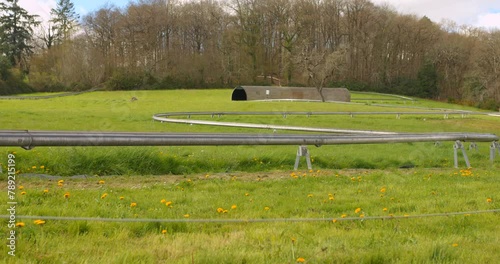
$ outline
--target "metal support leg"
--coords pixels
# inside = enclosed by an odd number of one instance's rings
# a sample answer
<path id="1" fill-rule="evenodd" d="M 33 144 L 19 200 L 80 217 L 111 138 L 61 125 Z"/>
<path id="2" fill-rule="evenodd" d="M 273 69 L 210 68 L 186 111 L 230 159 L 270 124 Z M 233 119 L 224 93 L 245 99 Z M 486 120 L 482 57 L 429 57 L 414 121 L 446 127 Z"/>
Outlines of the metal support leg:
<path id="1" fill-rule="evenodd" d="M 492 142 L 492 144 L 490 146 L 490 161 L 493 162 L 494 162 L 496 154 L 496 149 L 498 152 L 500 156 L 500 144 L 497 142 Z"/>
<path id="2" fill-rule="evenodd" d="M 467 155 L 464 147 L 461 141 L 456 141 L 454 145 L 454 162 L 455 168 L 458 168 L 458 150 L 459 148 L 462 152 L 464 159 L 466 163 L 467 168 L 471 168 L 470 162 Z"/>
<path id="3" fill-rule="evenodd" d="M 469 146 L 469 150 L 473 150 L 478 151 L 478 146 L 475 142 L 471 142 Z"/>
<path id="4" fill-rule="evenodd" d="M 308 168 L 310 171 L 312 168 L 312 166 L 309 152 L 307 148 L 307 146 L 299 146 L 298 151 L 297 149 L 297 154 L 294 167 L 294 170 L 297 170 L 299 165 L 300 157 L 306 157 L 306 160 Z"/>

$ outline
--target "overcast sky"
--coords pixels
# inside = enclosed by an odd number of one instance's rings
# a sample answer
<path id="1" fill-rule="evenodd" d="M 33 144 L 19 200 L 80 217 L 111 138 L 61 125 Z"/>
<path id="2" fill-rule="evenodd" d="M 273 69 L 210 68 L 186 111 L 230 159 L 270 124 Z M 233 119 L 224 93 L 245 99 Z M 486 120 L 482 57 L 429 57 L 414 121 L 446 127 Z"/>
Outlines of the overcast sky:
<path id="1" fill-rule="evenodd" d="M 495 28 L 500 30 L 500 0 L 371 0 L 377 4 L 381 4 L 386 3 L 392 6 L 401 13 L 410 14 L 414 14 L 420 16 L 426 16 L 435 22 L 440 22 L 445 19 L 454 21 L 460 25 L 469 25 L 493 29 Z M 72 0 L 75 5 L 76 12 L 82 16 L 90 12 L 95 11 L 107 3 L 120 7 L 125 7 L 130 0 Z M 19 0 L 19 4 L 32 14 L 37 14 L 46 20 L 50 14 L 50 9 L 56 6 L 56 0 Z"/>
<path id="2" fill-rule="evenodd" d="M 381 4 L 386 3 L 396 8 L 400 13 L 411 14 L 415 14 L 421 16 L 426 16 L 435 22 L 440 22 L 445 19 L 454 21 L 460 25 L 471 25 L 491 29 L 495 28 L 500 30 L 500 0 L 373 0 L 371 1 L 377 4 Z"/>

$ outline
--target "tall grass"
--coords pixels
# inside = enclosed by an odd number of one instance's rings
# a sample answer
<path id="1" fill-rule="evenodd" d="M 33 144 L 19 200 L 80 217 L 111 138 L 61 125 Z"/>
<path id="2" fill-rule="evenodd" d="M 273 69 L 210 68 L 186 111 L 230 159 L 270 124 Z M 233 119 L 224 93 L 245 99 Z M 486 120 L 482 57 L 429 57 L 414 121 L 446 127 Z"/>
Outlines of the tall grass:
<path id="1" fill-rule="evenodd" d="M 272 131 L 176 124 L 153 122 L 151 117 L 154 113 L 184 111 L 392 111 L 402 111 L 396 103 L 393 108 L 363 104 L 309 103 L 297 102 L 230 102 L 231 90 L 177 90 L 164 91 L 97 92 L 75 96 L 42 100 L 3 100 L 0 105 L 0 123 L 2 129 L 55 130 L 199 132 L 241 132 L 272 133 Z M 187 174 L 191 173 L 275 170 L 292 168 L 295 158 L 296 146 L 241 146 L 231 147 L 171 147 L 43 148 L 27 151 L 15 148 L 0 148 L 0 153 L 16 152 L 20 160 L 18 168 L 21 173 L 47 173 L 55 175 Z M 500 133 L 500 123 L 496 117 L 480 116 L 470 116 L 466 118 L 455 116 L 445 120 L 441 115 L 429 116 L 406 115 L 399 119 L 394 116 L 292 116 L 285 118 L 278 116 L 223 116 L 215 120 L 283 125 L 393 131 L 402 132 L 467 132 Z M 431 142 L 410 144 L 331 146 L 309 148 L 314 159 L 314 168 L 368 168 L 431 167 L 446 168 L 452 166 L 452 145 L 447 143 L 437 148 Z M 482 143 L 479 152 L 470 152 L 473 167 L 488 167 L 488 143 Z M 456 108 L 460 106 L 422 100 L 413 103 L 423 107 L 439 107 Z M 131 101 L 130 97 L 137 97 L 138 101 Z M 276 133 L 291 133 L 284 130 Z M 196 117 L 202 119 L 211 117 Z"/>
<path id="2" fill-rule="evenodd" d="M 487 170 L 418 169 L 396 170 L 344 170 L 320 171 L 201 174 L 186 176 L 141 176 L 65 178 L 62 186 L 57 186 L 58 180 L 24 176 L 18 180 L 26 194 L 18 197 L 18 215 L 61 216 L 77 217 L 179 219 L 174 223 L 117 223 L 111 222 L 46 220 L 45 224 L 40 226 L 27 219 L 18 219 L 27 225 L 18 229 L 18 257 L 7 259 L 8 263 L 84 263 L 89 262 L 122 263 L 131 261 L 141 263 L 292 263 L 302 256 L 309 263 L 342 263 L 351 262 L 374 263 L 494 263 L 500 256 L 498 214 L 467 215 L 379 220 L 365 220 L 359 217 L 419 215 L 496 209 L 498 184 L 497 173 Z M 339 221 L 247 223 L 188 223 L 182 219 L 207 219 L 335 218 Z M 357 218 L 342 222 L 342 215 Z M 220 207 L 228 212 L 217 212 Z M 0 202 L 6 202 L 3 195 Z"/>
<path id="3" fill-rule="evenodd" d="M 474 169 L 453 170 L 453 148 L 449 141 L 437 146 L 430 142 L 413 144 L 310 146 L 314 170 L 305 170 L 305 161 L 301 160 L 301 171 L 291 172 L 298 146 L 156 147 L 42 147 L 27 151 L 17 148 L 0 148 L 0 157 L 15 152 L 17 175 L 17 206 L 18 221 L 23 221 L 26 226 L 17 228 L 17 256 L 0 258 L 5 263 L 294 263 L 302 258 L 308 263 L 494 263 L 500 258 L 498 213 L 441 217 L 403 218 L 368 220 L 372 216 L 413 216 L 440 213 L 498 209 L 498 160 L 493 165 L 488 161 L 489 147 L 483 142 L 478 151 L 468 151 Z M 151 121 L 153 113 L 185 111 L 400 111 L 398 102 L 393 108 L 364 104 L 265 102 L 230 102 L 230 90 L 179 91 L 99 92 L 70 97 L 30 101 L 0 101 L 0 123 L 2 129 L 122 131 L 205 132 L 273 132 L 242 129 L 166 124 Z M 313 116 L 308 118 L 299 116 L 221 117 L 223 121 L 411 132 L 438 132 L 451 131 L 500 133 L 500 124 L 496 118 L 486 116 L 454 117 L 445 120 L 440 116 L 391 116 Z M 55 216 L 128 219 L 173 219 L 177 222 L 117 222 L 48 220 L 42 225 L 35 224 L 32 219 L 23 219 L 22 215 L 39 216 Z M 189 223 L 184 219 L 215 219 L 334 218 L 338 221 L 245 223 Z M 451 108 L 462 107 L 421 100 L 416 106 Z M 6 173 L 1 175 L 0 188 L 7 190 Z M 2 219 L 1 230 L 6 233 L 7 221 Z M 0 203 L 7 203 L 7 195 L 0 195 Z M 342 215 L 356 220 L 342 221 Z M 133 96 L 140 100 L 131 102 Z"/>

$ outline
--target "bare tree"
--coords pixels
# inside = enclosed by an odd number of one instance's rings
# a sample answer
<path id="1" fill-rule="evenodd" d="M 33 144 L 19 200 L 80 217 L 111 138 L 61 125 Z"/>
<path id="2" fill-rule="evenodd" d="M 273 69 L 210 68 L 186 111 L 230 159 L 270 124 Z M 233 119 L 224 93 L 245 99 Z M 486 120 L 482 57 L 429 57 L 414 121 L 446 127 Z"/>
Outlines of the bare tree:
<path id="1" fill-rule="evenodd" d="M 336 76 L 342 76 L 346 69 L 347 64 L 346 63 L 347 50 L 344 48 L 340 48 L 333 52 L 309 50 L 306 46 L 298 56 L 297 60 L 304 70 L 308 83 L 313 85 L 317 90 L 323 102 L 326 100 L 323 94 L 323 88 L 328 84 L 326 83 Z"/>

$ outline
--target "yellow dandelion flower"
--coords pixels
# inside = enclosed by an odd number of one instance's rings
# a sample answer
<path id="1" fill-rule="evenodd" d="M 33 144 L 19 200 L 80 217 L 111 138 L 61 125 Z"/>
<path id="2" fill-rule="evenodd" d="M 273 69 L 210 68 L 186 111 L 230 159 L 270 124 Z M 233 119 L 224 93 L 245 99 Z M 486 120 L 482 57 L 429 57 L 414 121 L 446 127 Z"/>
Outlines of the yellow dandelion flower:
<path id="1" fill-rule="evenodd" d="M 458 247 L 458 243 L 453 243 L 452 246 L 454 247 Z"/>
<path id="2" fill-rule="evenodd" d="M 355 211 L 356 214 L 360 212 L 361 210 L 361 208 L 356 208 Z"/>
<path id="3" fill-rule="evenodd" d="M 106 198 L 108 194 L 107 193 L 103 193 L 105 194 L 102 194 L 101 199 L 102 199 Z"/>
<path id="4" fill-rule="evenodd" d="M 333 219 L 332 221 L 333 223 L 337 223 L 339 221 L 337 219 Z"/>
<path id="5" fill-rule="evenodd" d="M 360 218 L 364 218 L 366 216 L 364 214 L 360 214 L 359 216 Z"/>
<path id="6" fill-rule="evenodd" d="M 249 193 L 245 193 L 245 196 L 249 196 L 250 194 Z"/>
<path id="7" fill-rule="evenodd" d="M 36 169 L 38 167 L 36 166 L 32 166 L 32 169 Z"/>
<path id="8" fill-rule="evenodd" d="M 297 259 L 297 263 L 304 263 L 305 261 L 305 259 L 301 257 L 300 257 L 298 258 Z"/>
<path id="9" fill-rule="evenodd" d="M 221 213 L 225 210 L 224 209 L 219 207 L 220 208 L 218 208 L 215 210 L 219 213 Z"/>
<path id="10" fill-rule="evenodd" d="M 265 208 L 264 206 L 264 210 L 268 211 L 269 209 L 270 211 L 270 207 L 266 206 Z"/>
<path id="11" fill-rule="evenodd" d="M 166 201 L 167 200 L 163 199 L 159 202 L 162 203 L 166 203 Z"/>
<path id="12" fill-rule="evenodd" d="M 385 193 L 386 191 L 386 187 L 382 187 L 380 190 L 380 192 Z"/>
<path id="13" fill-rule="evenodd" d="M 122 196 L 119 197 L 120 200 L 124 200 L 124 197 Z"/>
<path id="14" fill-rule="evenodd" d="M 166 206 L 171 206 L 172 204 L 172 202 L 170 201 L 168 201 L 166 202 L 165 203 Z"/>
<path id="15" fill-rule="evenodd" d="M 19 190 L 23 190 L 24 188 L 25 187 L 21 185 L 20 187 L 19 185 Z"/>
<path id="16" fill-rule="evenodd" d="M 25 195 L 27 193 L 24 191 L 20 193 L 22 194 L 20 195 Z"/>
<path id="17" fill-rule="evenodd" d="M 292 237 L 291 239 L 292 243 L 295 243 L 296 242 L 296 238 Z"/>
<path id="18" fill-rule="evenodd" d="M 235 210 L 233 209 L 237 209 L 237 206 L 236 205 L 232 205 L 231 208 L 231 209 Z"/>
<path id="19" fill-rule="evenodd" d="M 57 185 L 60 187 L 64 186 L 63 185 L 63 183 L 58 183 Z"/>
<path id="20" fill-rule="evenodd" d="M 329 200 L 333 201 L 335 198 L 333 196 L 329 196 Z"/>
<path id="21" fill-rule="evenodd" d="M 313 198 L 313 194 L 308 194 L 307 197 L 311 198 L 312 196 Z"/>
<path id="22" fill-rule="evenodd" d="M 228 210 L 226 209 L 224 209 L 222 213 L 228 213 Z"/>
<path id="23" fill-rule="evenodd" d="M 492 203 L 493 202 L 492 198 L 488 198 L 486 199 L 487 203 Z"/>
<path id="24" fill-rule="evenodd" d="M 383 211 L 386 212 L 389 210 L 387 208 L 383 208 Z"/>
<path id="25" fill-rule="evenodd" d="M 64 195 L 65 198 L 69 198 L 70 197 L 70 193 L 68 192 L 67 191 Z"/>
<path id="26" fill-rule="evenodd" d="M 409 214 L 404 214 L 404 217 L 409 217 Z"/>
<path id="27" fill-rule="evenodd" d="M 161 231 L 162 234 L 166 234 L 167 233 L 167 229 L 166 231 L 165 229 Z"/>
<path id="28" fill-rule="evenodd" d="M 137 206 L 137 203 L 136 202 L 132 202 L 130 205 L 130 207 L 132 207 L 133 208 Z"/>
<path id="29" fill-rule="evenodd" d="M 205 178 L 209 178 L 209 176 L 211 175 L 207 174 L 206 173 Z"/>
<path id="30" fill-rule="evenodd" d="M 190 179 L 188 179 L 187 182 L 192 182 L 192 180 Z"/>
<path id="31" fill-rule="evenodd" d="M 34 220 L 34 224 L 38 225 L 42 225 L 46 223 L 44 220 Z"/>
<path id="32" fill-rule="evenodd" d="M 343 214 L 342 213 L 341 218 L 344 218 L 348 216 L 345 214 Z"/>
<path id="33" fill-rule="evenodd" d="M 190 216 L 190 214 L 184 214 L 183 217 L 185 218 L 189 218 Z"/>
<path id="34" fill-rule="evenodd" d="M 41 168 L 39 169 L 44 169 L 46 167 L 43 165 L 39 167 Z"/>
<path id="35" fill-rule="evenodd" d="M 106 182 L 104 180 L 100 180 L 99 179 L 98 184 L 104 184 Z"/>
<path id="36" fill-rule="evenodd" d="M 17 227 L 25 227 L 25 223 L 23 222 L 19 222 L 14 225 Z"/>
<path id="37" fill-rule="evenodd" d="M 48 189 L 43 189 L 45 190 L 42 192 L 47 193 L 50 191 Z"/>

